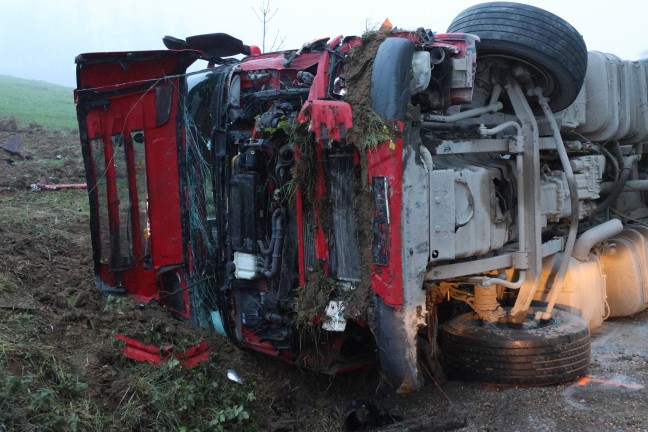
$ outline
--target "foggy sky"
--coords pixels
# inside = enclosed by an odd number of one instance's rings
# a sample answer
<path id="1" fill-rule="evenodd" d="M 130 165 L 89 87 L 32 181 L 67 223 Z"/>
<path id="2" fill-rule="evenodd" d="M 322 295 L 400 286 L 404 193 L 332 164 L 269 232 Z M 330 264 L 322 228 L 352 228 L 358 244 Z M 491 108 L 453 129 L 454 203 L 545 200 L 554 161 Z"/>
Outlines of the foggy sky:
<path id="1" fill-rule="evenodd" d="M 196 34 L 226 32 L 248 44 L 262 45 L 262 25 L 253 11 L 261 7 L 263 0 L 216 1 L 194 0 L 113 0 L 109 1 L 87 0 L 0 0 L 0 74 L 46 81 L 71 87 L 75 86 L 75 55 L 87 52 L 165 49 L 160 39 L 167 34 L 182 38 Z M 387 18 L 398 28 L 425 27 L 443 33 L 455 16 L 467 7 L 482 1 L 468 0 L 425 1 L 413 0 L 374 0 L 366 3 L 350 0 L 327 0 L 320 2 L 285 0 L 270 0 L 270 7 L 277 12 L 269 24 L 266 46 L 268 50 L 277 33 L 284 42 L 283 49 L 296 48 L 316 36 L 359 35 Z M 646 26 L 648 3 L 627 0 L 609 1 L 528 0 L 524 2 L 550 11 L 566 19 L 584 36 L 588 49 L 614 53 L 624 59 L 634 60 L 648 56 L 648 33 Z"/>

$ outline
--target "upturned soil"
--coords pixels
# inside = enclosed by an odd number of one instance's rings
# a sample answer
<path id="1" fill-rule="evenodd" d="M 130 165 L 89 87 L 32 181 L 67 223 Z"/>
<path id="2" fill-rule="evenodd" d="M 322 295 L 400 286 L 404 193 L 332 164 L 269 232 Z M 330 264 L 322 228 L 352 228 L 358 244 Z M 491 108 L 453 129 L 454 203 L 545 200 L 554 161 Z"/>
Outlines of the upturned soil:
<path id="1" fill-rule="evenodd" d="M 0 312 L 0 378 L 27 376 L 37 373 L 42 364 L 33 361 L 37 352 L 48 352 L 43 362 L 57 365 L 88 388 L 75 396 L 85 398 L 97 406 L 100 414 L 119 420 L 115 414 L 123 409 L 140 377 L 133 374 L 134 370 L 141 374 L 143 366 L 152 370 L 160 366 L 140 365 L 122 355 L 122 343 L 113 337 L 116 332 L 132 336 L 146 343 L 187 347 L 205 339 L 210 347 L 210 366 L 222 377 L 224 386 L 240 385 L 225 379 L 228 370 L 233 369 L 256 399 L 245 406 L 252 420 L 226 425 L 225 430 L 299 431 L 308 428 L 315 430 L 342 430 L 344 409 L 356 398 L 373 396 L 380 382 L 377 372 L 372 370 L 337 379 L 314 374 L 250 352 L 241 351 L 216 334 L 197 329 L 176 320 L 163 308 L 155 304 L 144 305 L 127 299 L 103 297 L 95 287 L 89 221 L 89 207 L 86 189 L 43 190 L 37 184 L 77 185 L 86 181 L 77 131 L 58 131 L 45 129 L 35 124 L 22 127 L 14 119 L 0 119 L 0 144 L 13 143 L 12 153 L 0 148 Z M 0 430 L 45 430 L 28 418 L 12 413 L 14 422 L 0 424 Z M 144 419 L 132 430 L 155 430 L 156 411 L 142 413 Z M 0 401 L 0 411 L 18 409 Z M 118 420 L 112 430 L 126 430 Z M 214 430 L 205 423 L 204 430 Z"/>
<path id="2" fill-rule="evenodd" d="M 192 328 L 174 319 L 161 307 L 101 296 L 94 285 L 87 193 L 83 188 L 46 191 L 31 187 L 40 182 L 52 184 L 77 184 L 86 182 L 77 131 L 52 131 L 33 124 L 25 127 L 3 118 L 0 122 L 0 144 L 17 139 L 25 160 L 0 148 L 0 382 L 6 399 L 0 402 L 0 430 L 68 430 L 42 424 L 38 418 L 30 418 L 19 398 L 11 405 L 12 388 L 5 387 L 10 377 L 28 378 L 53 365 L 72 381 L 86 384 L 73 394 L 97 408 L 97 414 L 110 420 L 107 430 L 160 430 L 159 416 L 177 414 L 178 424 L 193 414 L 182 412 L 183 400 L 163 414 L 152 402 L 135 423 L 125 423 L 120 416 L 143 375 L 153 374 L 160 366 L 139 364 L 124 357 L 114 333 L 119 332 L 153 343 L 189 346 L 202 339 L 210 345 L 210 375 L 226 390 L 240 385 L 224 378 L 231 368 L 242 377 L 246 390 L 255 394 L 245 405 L 251 420 L 228 423 L 221 430 L 311 431 L 344 431 L 344 419 L 351 402 L 361 399 L 374 403 L 387 419 L 398 424 L 380 426 L 389 430 L 431 430 L 492 431 L 527 430 L 648 430 L 648 334 L 648 313 L 609 322 L 593 335 L 593 354 L 589 380 L 546 387 L 523 388 L 490 386 L 456 381 L 433 383 L 415 393 L 400 396 L 383 383 L 376 369 L 334 378 L 319 375 L 249 352 L 241 351 L 217 335 Z M 200 430 L 215 430 L 206 419 Z M 60 385 L 62 377 L 52 376 L 52 385 Z M 71 398 L 60 406 L 72 406 Z M 77 430 L 96 430 L 79 426 Z"/>

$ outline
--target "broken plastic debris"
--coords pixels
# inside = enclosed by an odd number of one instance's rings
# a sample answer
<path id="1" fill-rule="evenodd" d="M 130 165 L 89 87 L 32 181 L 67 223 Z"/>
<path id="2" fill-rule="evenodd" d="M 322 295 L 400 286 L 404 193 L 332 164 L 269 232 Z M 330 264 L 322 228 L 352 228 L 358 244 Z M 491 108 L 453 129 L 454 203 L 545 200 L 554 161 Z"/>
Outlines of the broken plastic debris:
<path id="1" fill-rule="evenodd" d="M 356 431 L 366 429 L 370 427 L 374 427 L 378 425 L 379 417 L 380 413 L 378 407 L 373 402 L 361 399 L 352 401 L 351 405 L 345 414 L 344 419 L 345 427 L 347 431 Z"/>
<path id="2" fill-rule="evenodd" d="M 227 378 L 231 380 L 240 384 L 243 384 L 243 379 L 239 376 L 235 370 L 231 369 L 230 368 L 227 372 Z"/>
<path id="3" fill-rule="evenodd" d="M 362 399 L 351 401 L 351 404 L 344 415 L 345 430 L 349 431 L 372 430 L 377 427 L 389 425 L 394 425 L 398 426 L 404 419 L 399 416 L 390 414 L 384 407 L 381 410 L 373 401 Z M 411 430 L 408 428 L 399 428 L 393 430 Z M 392 430 L 392 428 L 388 427 L 385 429 L 381 428 L 378 430 Z"/>
<path id="4" fill-rule="evenodd" d="M 17 157 L 23 160 L 32 158 L 22 150 L 21 142 L 21 138 L 18 134 L 9 139 L 6 143 L 0 145 L 0 147 L 12 155 Z"/>
<path id="5" fill-rule="evenodd" d="M 38 183 L 32 184 L 30 185 L 30 189 L 32 192 L 42 190 L 52 190 L 73 189 L 87 189 L 87 183 L 75 184 L 54 184 L 46 183 L 45 178 L 41 178 Z"/>
<path id="6" fill-rule="evenodd" d="M 389 32 L 393 29 L 393 25 L 391 23 L 387 17 L 381 25 L 379 29 L 380 32 L 388 33 Z"/>
<path id="7" fill-rule="evenodd" d="M 341 332 L 345 330 L 346 326 L 346 319 L 343 313 L 346 306 L 340 301 L 330 301 L 325 311 L 326 318 L 323 323 L 324 330 Z"/>
<path id="8" fill-rule="evenodd" d="M 162 346 L 152 345 L 148 345 L 129 337 L 119 333 L 115 333 L 114 337 L 125 342 L 122 352 L 127 357 L 134 360 L 155 364 L 160 364 L 163 362 L 174 358 L 178 360 L 181 365 L 187 368 L 191 368 L 198 363 L 209 360 L 208 344 L 204 341 L 183 351 L 176 348 L 171 345 Z"/>
<path id="9" fill-rule="evenodd" d="M 577 381 L 579 386 L 583 387 L 590 383 L 596 383 L 609 386 L 617 387 L 621 387 L 635 390 L 639 390 L 644 388 L 644 386 L 640 384 L 636 383 L 627 383 L 614 380 L 605 380 L 594 378 L 590 376 L 585 376 L 581 378 Z"/>

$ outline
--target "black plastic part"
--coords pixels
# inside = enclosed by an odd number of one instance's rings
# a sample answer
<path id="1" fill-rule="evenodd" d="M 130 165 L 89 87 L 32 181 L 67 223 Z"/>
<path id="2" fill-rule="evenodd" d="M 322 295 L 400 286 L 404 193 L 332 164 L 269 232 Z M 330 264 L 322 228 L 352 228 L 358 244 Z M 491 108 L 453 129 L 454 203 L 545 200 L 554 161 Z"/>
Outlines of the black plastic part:
<path id="1" fill-rule="evenodd" d="M 102 294 L 106 296 L 125 296 L 126 294 L 126 288 L 124 287 L 104 287 L 100 285 L 96 286 Z"/>
<path id="2" fill-rule="evenodd" d="M 376 404 L 370 401 L 362 399 L 352 401 L 344 416 L 345 429 L 348 431 L 358 431 L 376 427 L 379 423 L 379 418 L 380 412 Z"/>
<path id="3" fill-rule="evenodd" d="M 247 173 L 234 175 L 231 180 L 230 213 L 229 223 L 230 229 L 231 246 L 233 250 L 251 253 L 255 252 L 256 248 L 258 217 L 257 192 L 259 181 L 258 175 L 253 173 Z"/>
<path id="4" fill-rule="evenodd" d="M 389 261 L 389 236 L 388 195 L 388 186 L 386 177 L 372 177 L 372 187 L 375 205 L 373 225 L 373 240 L 372 245 L 373 263 L 379 265 L 387 266 Z"/>
<path id="5" fill-rule="evenodd" d="M 243 153 L 239 156 L 240 160 L 240 166 L 247 171 L 255 171 L 257 172 L 264 168 L 265 162 L 265 158 L 263 152 L 261 148 L 249 148 Z"/>
<path id="6" fill-rule="evenodd" d="M 186 38 L 188 48 L 201 51 L 209 57 L 226 57 L 241 54 L 250 55 L 250 50 L 248 46 L 243 44 L 242 41 L 234 37 L 224 33 L 213 33 L 211 34 L 207 34 L 191 36 Z"/>
<path id="7" fill-rule="evenodd" d="M 255 92 L 248 95 L 247 96 L 255 99 L 259 101 L 265 101 L 278 99 L 279 100 L 285 100 L 296 99 L 307 100 L 310 90 L 309 86 L 306 88 L 292 88 L 282 89 L 260 90 Z"/>
<path id="8" fill-rule="evenodd" d="M 164 45 L 169 49 L 176 50 L 180 50 L 189 49 L 187 42 L 185 40 L 177 38 L 172 36 L 168 35 L 164 36 L 162 40 Z"/>
<path id="9" fill-rule="evenodd" d="M 329 269 L 332 277 L 343 280 L 361 280 L 361 270 L 360 253 L 357 242 L 347 240 L 355 238 L 357 234 L 355 213 L 354 206 L 355 202 L 356 174 L 360 174 L 354 167 L 354 155 L 350 150 L 327 154 L 324 163 L 324 167 L 327 191 L 330 198 L 330 215 L 332 222 L 332 235 L 333 240 L 329 245 Z M 320 214 L 327 210 L 320 209 Z"/>
<path id="10" fill-rule="evenodd" d="M 261 316 L 260 303 L 260 295 L 256 285 L 247 281 L 243 281 L 233 280 L 232 293 L 236 301 L 236 311 L 241 315 L 241 324 L 249 328 L 255 329 L 261 324 L 263 320 Z"/>
<path id="11" fill-rule="evenodd" d="M 282 300 L 289 298 L 289 292 L 299 286 L 298 257 L 297 228 L 296 219 L 291 212 L 286 212 L 286 232 L 284 238 L 278 290 L 277 299 Z"/>
<path id="12" fill-rule="evenodd" d="M 97 282 L 101 281 L 101 251 L 100 240 L 99 209 L 99 205 L 98 194 L 96 190 L 97 179 L 101 177 L 101 171 L 106 168 L 101 166 L 96 167 L 91 152 L 91 146 L 88 134 L 87 123 L 85 113 L 85 109 L 80 102 L 77 106 L 77 117 L 79 125 L 79 132 L 82 152 L 86 176 L 86 183 L 88 188 L 90 227 L 94 273 Z M 102 292 L 101 283 L 96 283 L 97 288 Z M 110 296 L 110 293 L 105 294 Z"/>
<path id="13" fill-rule="evenodd" d="M 166 82 L 156 87 L 156 110 L 155 114 L 156 118 L 156 127 L 159 127 L 165 124 L 169 121 L 172 105 L 174 90 L 173 84 L 170 82 Z"/>
<path id="14" fill-rule="evenodd" d="M 554 113 L 569 106 L 576 98 L 583 84 L 587 67 L 587 50 L 584 40 L 577 30 L 563 19 L 547 11 L 530 5 L 508 2 L 492 2 L 475 5 L 461 12 L 449 26 L 448 32 L 472 33 L 480 37 L 480 41 L 477 45 L 478 63 L 483 57 L 492 56 L 518 59 L 529 63 L 551 79 L 543 85 L 544 96 L 550 98 L 549 105 Z"/>
<path id="15" fill-rule="evenodd" d="M 158 274 L 158 284 L 160 292 L 160 303 L 171 309 L 178 311 L 185 311 L 185 302 L 183 290 L 180 284 L 180 279 L 177 272 L 178 267 L 174 266 L 169 266 L 167 267 L 162 267 Z"/>
<path id="16" fill-rule="evenodd" d="M 590 335 L 587 322 L 581 318 L 563 311 L 556 310 L 550 322 L 535 328 L 515 328 L 500 324 L 484 323 L 474 318 L 474 313 L 466 313 L 451 320 L 442 327 L 441 338 L 445 370 L 450 375 L 463 380 L 473 380 L 487 383 L 513 385 L 546 385 L 569 381 L 586 374 L 589 365 L 590 353 Z"/>
<path id="17" fill-rule="evenodd" d="M 409 376 L 410 363 L 407 358 L 407 353 L 410 347 L 409 338 L 403 313 L 395 308 L 385 304 L 380 298 L 376 297 L 375 320 L 377 321 L 373 327 L 375 333 L 378 353 L 381 371 L 388 383 L 397 388 L 404 384 Z"/>

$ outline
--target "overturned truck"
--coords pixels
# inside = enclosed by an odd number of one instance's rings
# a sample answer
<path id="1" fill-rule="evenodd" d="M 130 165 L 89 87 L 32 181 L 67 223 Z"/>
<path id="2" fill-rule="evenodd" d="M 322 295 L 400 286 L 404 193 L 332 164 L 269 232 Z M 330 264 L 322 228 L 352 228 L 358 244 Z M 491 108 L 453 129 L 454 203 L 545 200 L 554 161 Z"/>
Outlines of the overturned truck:
<path id="1" fill-rule="evenodd" d="M 96 285 L 103 293 L 128 295 L 143 301 L 158 300 L 180 318 L 221 333 L 237 345 L 326 373 L 339 374 L 378 363 L 386 379 L 401 391 L 416 389 L 441 369 L 456 377 L 505 384 L 546 384 L 569 380 L 586 372 L 590 355 L 590 332 L 607 318 L 637 313 L 648 305 L 647 167 L 642 144 L 648 140 L 648 65 L 588 50 L 580 34 L 564 20 L 542 9 L 515 3 L 498 2 L 476 5 L 462 12 L 444 33 L 396 30 L 310 41 L 297 50 L 267 53 L 222 33 L 162 39 L 169 50 L 78 55 L 76 101 L 89 190 Z M 188 73 L 187 68 L 199 58 L 210 63 L 205 70 Z"/>

